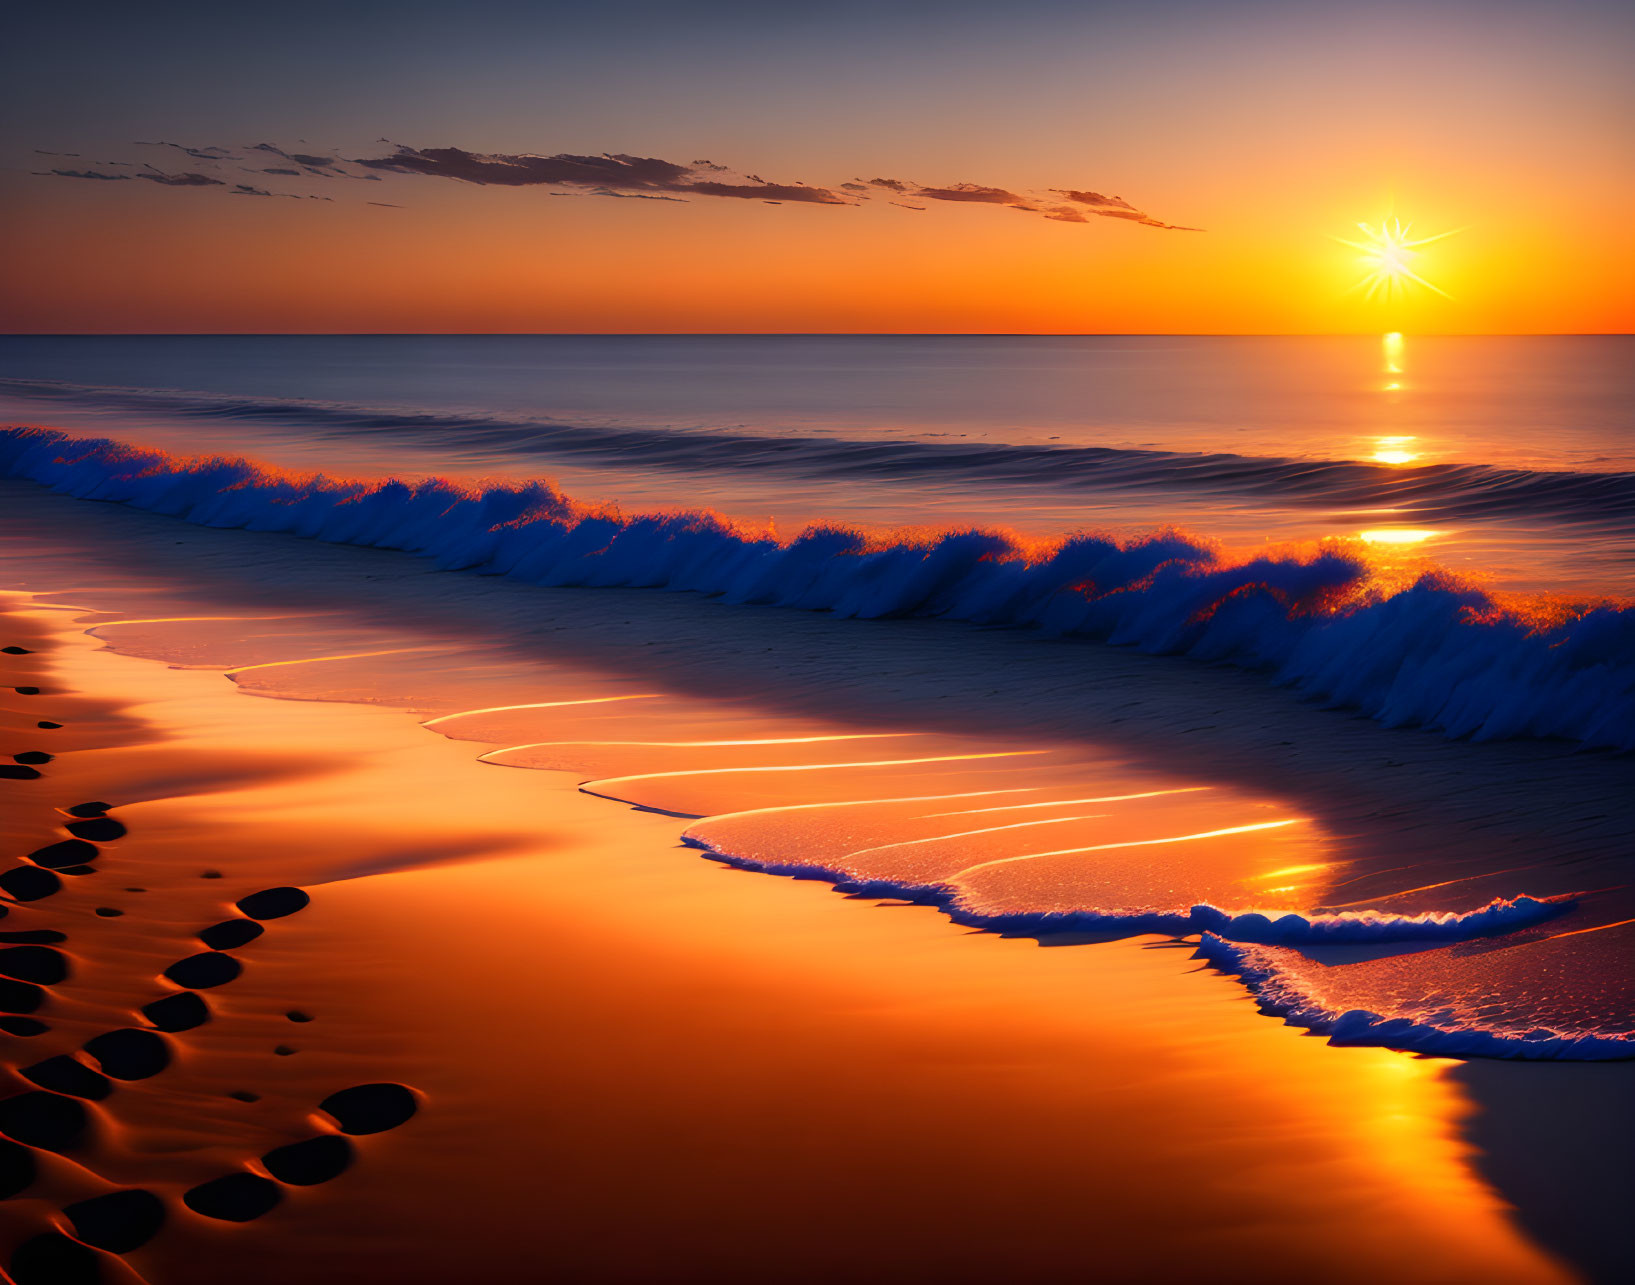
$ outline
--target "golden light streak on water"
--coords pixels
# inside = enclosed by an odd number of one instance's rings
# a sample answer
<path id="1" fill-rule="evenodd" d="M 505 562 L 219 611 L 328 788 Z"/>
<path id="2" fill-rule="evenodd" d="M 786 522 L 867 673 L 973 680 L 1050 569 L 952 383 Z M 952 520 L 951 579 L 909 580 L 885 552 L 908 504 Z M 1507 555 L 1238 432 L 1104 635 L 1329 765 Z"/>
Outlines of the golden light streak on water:
<path id="1" fill-rule="evenodd" d="M 1184 835 L 1146 840 L 1135 840 L 1036 853 L 998 859 L 968 867 L 959 873 L 966 875 L 978 870 L 1001 865 L 1049 857 L 1072 855 L 1089 852 L 1186 842 L 1274 829 L 1305 823 L 1306 818 L 1290 818 L 1276 821 L 1258 823 Z"/>
<path id="2" fill-rule="evenodd" d="M 1088 820 L 1101 818 L 1107 814 L 1086 814 L 1064 817 L 1048 818 L 906 840 L 856 850 L 846 855 L 848 859 L 901 848 L 1026 828 Z"/>
<path id="3" fill-rule="evenodd" d="M 451 646 L 422 646 L 337 654 L 253 664 L 224 669 L 222 673 L 227 676 L 263 669 L 315 664 L 330 661 L 339 661 L 411 653 L 436 652 L 448 652 L 458 649 Z"/>
<path id="4" fill-rule="evenodd" d="M 782 772 L 802 772 L 839 769 L 910 766 L 936 763 L 1036 756 L 1051 753 L 1046 749 L 1017 751 L 986 752 L 891 760 L 784 765 L 772 765 L 680 770 L 600 778 L 585 784 L 600 786 L 646 780 L 736 774 Z M 479 761 L 490 762 L 490 755 L 479 756 Z"/>
<path id="5" fill-rule="evenodd" d="M 486 714 L 525 710 L 567 707 L 659 698 L 662 693 L 642 693 L 601 697 L 520 704 L 464 710 L 435 717 L 421 723 L 421 727 L 431 727 L 450 720 Z"/>
<path id="6" fill-rule="evenodd" d="M 1126 801 L 1206 791 L 1215 788 L 1211 786 L 1194 786 L 1116 795 L 1005 805 L 995 807 L 931 814 L 932 817 L 971 815 L 988 812 L 1070 806 Z"/>

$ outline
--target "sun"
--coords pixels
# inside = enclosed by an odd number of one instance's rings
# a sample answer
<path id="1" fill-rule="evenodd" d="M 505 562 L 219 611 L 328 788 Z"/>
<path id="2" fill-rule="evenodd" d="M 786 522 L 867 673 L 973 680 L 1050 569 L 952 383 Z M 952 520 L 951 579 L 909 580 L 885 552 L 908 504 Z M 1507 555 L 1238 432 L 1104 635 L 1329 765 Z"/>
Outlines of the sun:
<path id="1" fill-rule="evenodd" d="M 1445 298 L 1452 298 L 1448 293 L 1415 272 L 1410 265 L 1420 254 L 1418 247 L 1452 236 L 1456 230 L 1418 238 L 1412 237 L 1412 224 L 1404 225 L 1400 219 L 1393 217 L 1381 222 L 1377 228 L 1365 223 L 1357 223 L 1366 238 L 1360 242 L 1335 237 L 1341 243 L 1362 252 L 1359 261 L 1367 271 L 1353 288 L 1366 291 L 1365 298 L 1372 299 L 1379 295 L 1392 300 L 1406 296 L 1410 282 L 1424 287 Z"/>

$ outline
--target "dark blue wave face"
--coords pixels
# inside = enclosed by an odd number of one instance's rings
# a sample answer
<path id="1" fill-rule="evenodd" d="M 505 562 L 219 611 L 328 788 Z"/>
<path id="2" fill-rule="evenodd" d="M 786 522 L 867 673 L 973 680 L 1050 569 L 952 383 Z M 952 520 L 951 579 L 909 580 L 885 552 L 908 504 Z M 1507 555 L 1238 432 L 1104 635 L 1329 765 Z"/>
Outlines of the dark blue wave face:
<path id="1" fill-rule="evenodd" d="M 281 473 L 238 458 L 178 459 L 119 443 L 31 429 L 0 429 L 0 477 L 30 480 L 82 498 L 123 503 L 210 526 L 288 532 L 324 541 L 414 551 L 444 570 L 477 570 L 538 585 L 660 587 L 704 593 L 732 603 L 775 604 L 855 618 L 925 616 L 1044 631 L 1273 671 L 1281 682 L 1393 724 L 1414 723 L 1466 738 L 1558 737 L 1622 751 L 1635 749 L 1635 605 L 1605 605 L 1550 621 L 1515 612 L 1477 588 L 1430 575 L 1402 584 L 1360 544 L 1314 551 L 1281 549 L 1248 559 L 1225 556 L 1212 543 L 1173 532 L 1124 541 L 1089 534 L 1033 548 L 1000 532 L 957 530 L 871 542 L 849 527 L 818 527 L 790 541 L 694 510 L 634 517 L 578 504 L 547 484 L 474 487 L 437 481 L 368 483 Z"/>
<path id="2" fill-rule="evenodd" d="M 221 336 L 0 338 L 0 416 L 192 451 L 243 453 L 288 466 L 356 473 L 556 475 L 577 495 L 641 506 L 700 506 L 792 526 L 824 517 L 881 524 L 1008 525 L 1037 535 L 1084 527 L 1148 527 L 1172 521 L 1238 545 L 1366 532 L 1504 586 L 1624 594 L 1635 585 L 1635 416 L 1628 396 L 1635 341 L 1625 337 L 1440 338 L 932 337 Z"/>

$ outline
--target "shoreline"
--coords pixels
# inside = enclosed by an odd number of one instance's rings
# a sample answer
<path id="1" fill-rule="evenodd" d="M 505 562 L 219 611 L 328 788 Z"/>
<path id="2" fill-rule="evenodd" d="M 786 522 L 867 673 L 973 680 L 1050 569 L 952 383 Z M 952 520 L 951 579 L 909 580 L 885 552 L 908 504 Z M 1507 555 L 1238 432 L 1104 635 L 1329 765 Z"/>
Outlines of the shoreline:
<path id="1" fill-rule="evenodd" d="M 298 1103 L 337 1078 L 408 1082 L 425 1106 L 401 1131 L 359 1140 L 356 1166 L 327 1184 L 288 1191 L 279 1210 L 239 1225 L 174 1210 L 159 1239 L 130 1257 L 149 1280 L 202 1285 L 228 1260 L 244 1282 L 270 1282 L 320 1255 L 319 1279 L 348 1280 L 391 1263 L 394 1280 L 436 1282 L 475 1263 L 617 1281 L 658 1269 L 683 1281 L 746 1272 L 836 1204 L 893 1208 L 885 1224 L 862 1226 L 781 1278 L 886 1280 L 935 1269 L 944 1280 L 985 1280 L 1003 1266 L 1062 1271 L 1094 1236 L 1102 1261 L 1139 1275 L 1162 1227 L 1164 1251 L 1277 1280 L 1376 1278 L 1383 1269 L 1424 1281 L 1481 1261 L 1497 1281 L 1557 1281 L 1562 1273 L 1505 1228 L 1498 1203 L 1466 1174 L 1451 1128 L 1462 1111 L 1438 1068 L 1377 1050 L 1335 1051 L 1245 1016 L 1228 979 L 1196 979 L 1176 953 L 1122 941 L 1085 954 L 983 934 L 971 939 L 932 916 L 870 908 L 815 887 L 735 874 L 673 846 L 678 821 L 620 810 L 538 772 L 490 772 L 464 743 L 425 735 L 392 709 L 307 701 L 246 701 L 211 668 L 165 670 L 77 638 L 65 681 L 99 679 L 103 697 L 134 682 L 162 749 L 84 751 L 85 765 L 117 794 L 119 773 L 148 773 L 151 802 L 117 806 L 131 830 L 109 865 L 142 866 L 153 891 L 221 897 L 195 867 L 235 820 L 267 846 L 236 851 L 221 886 L 274 874 L 299 884 L 333 858 L 326 846 L 290 868 L 293 837 L 350 816 L 351 840 L 402 845 L 431 807 L 357 787 L 407 771 L 462 791 L 485 829 L 527 814 L 555 819 L 544 851 L 419 866 L 312 886 L 312 906 L 249 947 L 216 1022 L 177 1037 L 185 1062 L 95 1109 L 117 1125 L 80 1154 L 93 1171 L 171 1198 L 196 1176 L 247 1154 L 240 1117 L 211 1111 L 210 1145 L 174 1133 L 206 1094 L 255 1080 L 287 1137 L 302 1127 Z M 137 914 L 105 922 L 79 908 L 70 940 L 116 1008 L 188 931 L 185 911 L 151 943 Z M 166 798 L 162 780 L 214 741 L 249 730 L 264 749 L 236 781 Z M 288 1059 L 264 1046 L 293 996 L 317 1014 Z M 319 730 L 338 757 L 281 774 L 273 769 Z M 949 1236 L 947 1209 L 974 1195 L 997 1235 L 974 1223 Z M 1416 1123 L 1392 1152 L 1369 1147 L 1379 1114 Z M 144 936 L 108 956 L 90 934 L 107 922 Z M 1392 1225 L 1398 1244 L 1365 1241 L 1357 1217 Z M 28 914 L 76 909 L 75 889 Z M 23 1208 L 49 1218 L 57 1186 Z M 156 1179 L 152 1131 L 171 1137 Z M 539 1240 L 521 1230 L 545 1211 L 549 1233 Z M 634 1216 L 645 1230 L 636 1242 L 616 1234 Z M 430 1240 L 401 1239 L 405 1219 Z M 1217 1090 L 1193 1100 L 1199 1076 Z"/>
<path id="2" fill-rule="evenodd" d="M 441 645 L 462 639 L 506 657 L 507 680 L 518 681 L 543 655 L 571 655 L 577 664 L 700 691 L 707 699 L 750 698 L 791 719 L 818 710 L 861 727 L 887 728 L 911 719 L 957 731 L 977 725 L 1012 735 L 1042 723 L 1064 736 L 1085 728 L 1112 727 L 1153 761 L 1183 762 L 1218 779 L 1264 780 L 1268 772 L 1312 806 L 1321 805 L 1353 843 L 1372 833 L 1395 837 L 1400 845 L 1432 847 L 1463 826 L 1482 823 L 1484 839 L 1534 848 L 1547 837 L 1557 853 L 1597 852 L 1618 832 L 1617 798 L 1631 766 L 1623 760 L 1542 745 L 1463 745 L 1420 733 L 1387 731 L 1367 721 L 1297 704 L 1242 673 L 1017 635 L 916 621 L 840 622 L 802 613 L 722 606 L 681 595 L 619 590 L 541 590 L 478 577 L 437 573 L 408 555 L 323 545 L 284 536 L 193 528 L 152 515 L 49 496 L 30 488 L 5 483 L 7 554 L 0 579 L 34 579 L 33 589 L 74 605 L 76 615 L 95 605 L 137 617 L 181 614 L 155 605 L 179 594 L 211 609 L 264 612 L 314 608 L 381 621 L 413 644 L 417 633 Z M 444 917 L 472 896 L 472 915 L 497 914 L 514 883 L 512 859 L 443 865 L 378 878 L 350 877 L 327 886 L 379 934 L 402 966 L 424 970 L 427 962 L 403 951 L 402 926 L 425 916 Z M 793 962 L 808 987 L 814 962 L 850 948 L 858 906 L 816 885 L 735 875 L 660 843 L 642 862 L 646 880 L 718 889 L 720 877 L 763 884 L 763 891 L 743 893 L 770 925 L 792 914 L 845 924 L 837 947 L 797 933 Z M 1338 1059 L 1381 1058 L 1381 1066 L 1402 1066 L 1400 1056 L 1375 1050 L 1329 1050 L 1242 1010 L 1247 1002 L 1226 977 L 1209 978 L 1203 994 L 1184 999 L 1170 986 L 1196 987 L 1199 977 L 1163 981 L 1161 1008 L 1180 1007 L 1228 1047 L 1264 1048 L 1268 1038 Z M 1523 1219 L 1559 1251 L 1585 1245 L 1615 1264 L 1625 1262 L 1629 1247 L 1601 1224 L 1590 1239 L 1562 1206 L 1605 1189 L 1613 1175 L 1579 1167 L 1558 1170 L 1550 1191 L 1523 1181 Z M 1084 1030 L 1086 1064 L 1179 1056 L 1141 1010 L 1103 997 L 1070 1019 L 1074 1029 L 1112 1020 L 1105 1030 Z M 492 772 L 474 762 L 470 743 L 421 735 L 390 700 L 365 712 L 398 738 L 438 745 L 440 791 L 457 779 L 507 794 L 541 778 L 538 772 Z M 935 941 L 968 952 L 977 941 L 929 915 L 908 934 L 916 944 L 906 957 L 896 928 L 873 948 L 898 964 L 918 957 Z M 636 813 L 574 791 L 550 797 L 573 812 L 592 805 L 584 824 L 603 830 L 618 816 L 675 838 L 684 822 Z M 1470 1084 L 1475 1102 L 1493 1101 L 1502 1117 L 1548 1119 L 1571 1087 L 1536 1103 L 1489 1091 L 1477 1073 Z M 652 947 L 608 908 L 578 901 L 579 913 L 647 958 Z M 765 950 L 778 955 L 779 932 L 737 920 L 735 933 L 753 939 L 736 967 L 760 968 Z M 1086 1004 L 1085 973 L 1061 975 L 1049 1027 Z M 944 956 L 939 943 L 932 955 L 962 979 L 989 988 L 991 952 L 973 972 L 963 953 Z M 297 770 L 285 764 L 284 798 L 311 809 L 311 755 Z M 719 943 L 687 932 L 659 972 L 721 949 Z M 1485 1135 L 1506 1192 L 1516 1186 L 1515 1153 L 1506 1151 L 1503 1130 Z M 980 934 L 1030 955 L 1026 973 L 1002 969 L 1015 983 L 1042 959 L 1059 960 L 1076 953 Z M 330 720 L 336 709 L 324 697 L 274 701 L 295 716 Z M 472 972 L 455 968 L 443 984 L 451 1016 L 479 992 L 459 980 Z M 1469 797 L 1497 781 L 1506 781 L 1507 815 L 1491 816 Z M 1125 975 L 1124 960 L 1150 953 L 1138 939 L 1110 945 L 1096 960 L 1114 961 L 1113 976 Z M 332 819 L 356 809 L 356 794 L 329 790 Z M 1318 1061 L 1310 1068 L 1327 1079 L 1368 1063 Z M 516 1007 L 496 996 L 483 1002 L 497 1024 Z M 681 902 L 695 915 L 718 894 L 694 891 Z M 1426 1084 L 1441 1084 L 1452 1063 L 1426 1063 Z M 1449 1105 L 1422 1144 L 1469 1108 Z M 373 967 L 362 975 L 379 994 L 397 990 Z M 384 894 L 403 911 L 396 923 L 373 908 Z M 661 938 L 679 931 L 668 919 L 643 919 Z M 506 912 L 518 933 L 533 934 L 519 906 Z M 120 657 L 131 675 L 151 670 L 153 661 Z M 208 702 L 243 705 L 230 685 Z M 442 1071 L 454 1085 L 471 1068 L 455 1063 Z M 921 996 L 934 1012 L 947 1012 L 946 996 Z M 885 1010 L 897 1021 L 915 1006 L 906 1000 Z M 405 1007 L 391 1024 L 415 1025 L 414 1009 Z M 179 677 L 196 684 L 211 676 L 208 667 Z M 1151 1042 L 1128 1047 L 1130 1024 Z M 527 954 L 511 953 L 508 969 L 526 968 Z M 530 899 L 527 913 L 562 914 Z M 441 1181 L 435 1168 L 419 1173 L 434 1188 Z M 1612 1083 L 1628 1084 L 1625 1067 L 1614 1067 Z M 295 690 L 261 689 L 257 694 L 293 697 Z M 1535 1279 L 1511 1267 L 1499 1279 Z M 377 810 L 391 791 L 367 793 Z M 1075 1108 L 1097 1115 L 1094 1095 Z M 613 885 L 626 898 L 634 886 L 622 879 Z M 93 631 L 102 621 L 85 617 L 78 628 Z M 379 1217 L 381 1211 L 366 1204 L 356 1216 Z M 856 1001 L 834 1009 L 857 1017 Z M 606 887 L 603 875 L 592 876 L 588 888 Z M 607 947 L 586 941 L 594 959 Z M 1573 1235 L 1555 1235 L 1564 1217 Z M 1131 1138 L 1131 1161 L 1145 1150 Z M 783 1236 L 798 1235 L 798 1227 L 785 1222 Z M 1216 1011 L 1231 1019 L 1217 1030 Z M 1562 1085 L 1578 1083 L 1568 1067 Z M 310 983 L 310 965 L 296 965 Z M 519 1079 L 506 1092 L 525 1092 Z"/>
<path id="3" fill-rule="evenodd" d="M 1385 728 L 1354 712 L 1295 699 L 1263 676 L 1220 665 L 1014 631 L 922 619 L 852 620 L 767 606 L 729 605 L 688 593 L 612 588 L 545 588 L 467 572 L 443 572 L 411 554 L 327 543 L 282 534 L 199 527 L 118 505 L 67 499 L 34 484 L 0 481 L 0 492 L 18 529 L 41 524 L 66 541 L 64 562 L 128 580 L 188 579 L 223 602 L 248 607 L 352 607 L 388 621 L 503 646 L 525 660 L 535 649 L 624 674 L 671 680 L 710 697 L 746 696 L 791 714 L 820 712 L 866 728 L 910 723 L 957 732 L 974 727 L 1002 736 L 1114 736 L 1127 753 L 1207 777 L 1253 785 L 1272 779 L 1304 805 L 1336 817 L 1339 830 L 1415 844 L 1412 832 L 1428 824 L 1450 834 L 1479 827 L 1485 843 L 1522 854 L 1592 855 L 1629 837 L 1633 823 L 1624 805 L 1635 793 L 1635 758 L 1554 741 L 1459 742 L 1421 729 Z M 1476 794 L 1501 785 L 1506 806 L 1499 813 Z"/>

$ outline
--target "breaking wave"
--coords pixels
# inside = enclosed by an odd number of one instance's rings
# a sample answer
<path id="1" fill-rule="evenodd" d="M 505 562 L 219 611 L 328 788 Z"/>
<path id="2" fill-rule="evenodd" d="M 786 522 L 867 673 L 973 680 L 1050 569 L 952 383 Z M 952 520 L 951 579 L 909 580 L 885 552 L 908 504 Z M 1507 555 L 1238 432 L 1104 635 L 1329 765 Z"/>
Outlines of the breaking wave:
<path id="1" fill-rule="evenodd" d="M 1618 530 L 1635 517 L 1635 474 L 1515 469 L 1468 462 L 1389 467 L 1362 461 L 1301 459 L 1117 448 L 852 439 L 715 430 L 577 425 L 479 415 L 373 409 L 333 402 L 277 398 L 236 398 L 10 378 L 0 380 L 0 393 L 158 414 L 171 418 L 294 425 L 320 436 L 356 439 L 387 438 L 393 446 L 542 458 L 576 456 L 607 462 L 638 461 L 643 467 L 725 472 L 763 472 L 836 479 L 966 482 L 1072 491 L 1095 489 L 1173 491 L 1270 499 L 1291 506 L 1410 509 L 1420 521 L 1449 521 L 1530 516 L 1558 521 L 1611 523 Z"/>
<path id="2" fill-rule="evenodd" d="M 1173 530 L 1128 540 L 1086 533 L 1043 544 L 995 530 L 963 529 L 878 537 L 838 525 L 817 525 L 788 542 L 701 510 L 632 516 L 571 500 L 547 481 L 473 488 L 443 480 L 370 482 L 284 473 L 238 458 L 180 458 L 103 439 L 79 439 L 47 429 L 0 429 L 0 473 L 82 498 L 115 502 L 209 526 L 290 533 L 335 543 L 399 549 L 432 558 L 438 567 L 504 575 L 538 585 L 656 587 L 700 592 L 737 603 L 775 604 L 861 618 L 920 616 L 1026 628 L 1267 671 L 1288 687 L 1396 726 L 1418 725 L 1467 738 L 1556 737 L 1619 750 L 1635 749 L 1635 608 L 1608 604 L 1538 617 L 1506 606 L 1478 588 L 1432 571 L 1403 586 L 1380 583 L 1365 546 L 1347 540 L 1233 560 L 1207 539 Z"/>

